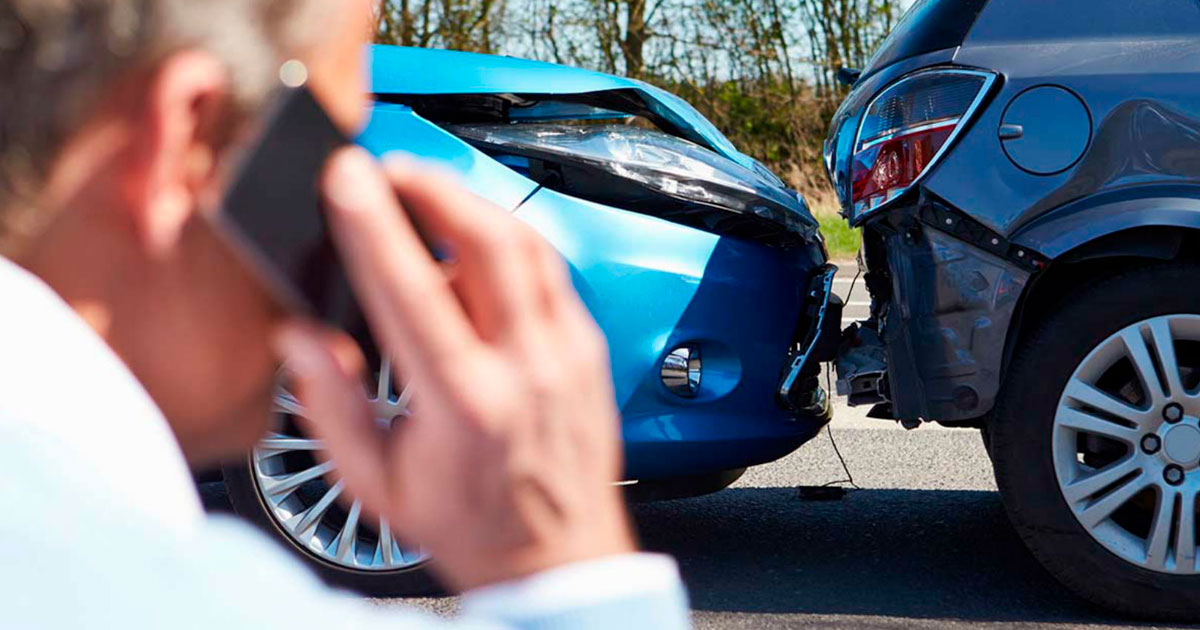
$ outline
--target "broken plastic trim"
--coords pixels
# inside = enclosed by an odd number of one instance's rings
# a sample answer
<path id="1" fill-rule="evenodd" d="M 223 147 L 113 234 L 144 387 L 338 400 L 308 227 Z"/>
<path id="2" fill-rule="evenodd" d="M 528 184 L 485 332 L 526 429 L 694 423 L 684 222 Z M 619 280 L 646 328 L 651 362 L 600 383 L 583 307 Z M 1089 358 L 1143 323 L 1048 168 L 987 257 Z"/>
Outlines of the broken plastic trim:
<path id="1" fill-rule="evenodd" d="M 547 188 L 589 200 L 655 216 L 710 231 L 783 247 L 798 246 L 817 241 L 817 223 L 811 216 L 802 198 L 795 192 L 777 185 L 772 179 L 687 140 L 659 131 L 621 124 L 575 124 L 529 123 L 521 124 L 447 124 L 445 129 L 509 166 L 522 170 Z M 514 157 L 526 159 L 526 165 L 514 163 Z"/>
<path id="2" fill-rule="evenodd" d="M 1016 247 L 960 212 L 927 194 L 915 203 L 878 216 L 869 221 L 863 235 L 870 274 L 884 273 L 885 280 L 870 288 L 878 327 L 854 329 L 838 354 L 839 379 L 852 404 L 884 403 L 891 417 L 910 424 L 919 420 L 952 423 L 976 422 L 992 409 L 1001 381 L 1005 343 L 1016 307 L 1032 274 L 1040 268 L 1043 261 L 1030 250 Z"/>
<path id="3" fill-rule="evenodd" d="M 837 354 L 843 305 L 841 298 L 833 292 L 833 282 L 838 269 L 835 265 L 827 264 L 813 274 L 807 294 L 807 308 L 801 325 L 806 332 L 803 343 L 790 355 L 788 365 L 778 386 L 776 397 L 781 406 L 792 411 L 807 413 L 820 413 L 825 404 L 826 394 L 819 388 L 819 381 L 813 386 L 814 375 L 819 374 L 821 362 L 833 360 Z"/>
<path id="4" fill-rule="evenodd" d="M 847 397 L 849 406 L 872 405 L 890 402 L 887 384 L 888 361 L 886 349 L 873 322 L 859 322 L 852 325 L 843 332 L 843 338 L 835 362 L 838 377 L 836 394 Z"/>

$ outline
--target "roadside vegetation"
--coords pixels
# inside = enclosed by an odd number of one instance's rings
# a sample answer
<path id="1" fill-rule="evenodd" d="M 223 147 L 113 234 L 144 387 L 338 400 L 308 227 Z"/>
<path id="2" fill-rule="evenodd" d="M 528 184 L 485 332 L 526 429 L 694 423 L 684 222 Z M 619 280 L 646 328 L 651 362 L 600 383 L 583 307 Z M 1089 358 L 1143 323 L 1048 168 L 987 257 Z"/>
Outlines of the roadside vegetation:
<path id="1" fill-rule="evenodd" d="M 815 208 L 814 212 L 821 225 L 821 231 L 826 240 L 826 244 L 831 257 L 835 261 L 851 261 L 856 257 L 861 243 L 861 237 L 858 229 L 851 228 L 847 223 L 835 210 L 829 209 Z"/>
<path id="2" fill-rule="evenodd" d="M 822 165 L 821 148 L 831 117 L 847 88 L 835 80 L 839 67 L 864 67 L 871 52 L 896 23 L 906 0 L 384 0 L 379 11 L 378 40 L 383 43 L 504 54 L 555 62 L 641 79 L 679 94 L 706 115 L 741 149 L 768 165 L 806 196 L 821 222 L 832 254 L 839 258 L 852 257 L 858 246 L 857 235 L 838 218 Z"/>

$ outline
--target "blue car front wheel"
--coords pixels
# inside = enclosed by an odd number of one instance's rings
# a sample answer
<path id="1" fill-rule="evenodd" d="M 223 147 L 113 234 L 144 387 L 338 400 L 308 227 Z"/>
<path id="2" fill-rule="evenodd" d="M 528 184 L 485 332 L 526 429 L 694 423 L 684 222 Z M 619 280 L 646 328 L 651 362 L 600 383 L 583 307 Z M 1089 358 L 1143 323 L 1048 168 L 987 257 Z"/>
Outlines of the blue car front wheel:
<path id="1" fill-rule="evenodd" d="M 343 481 L 336 479 L 336 462 L 320 456 L 323 444 L 305 434 L 298 422 L 306 412 L 281 379 L 275 396 L 271 429 L 246 459 L 222 470 L 234 510 L 286 545 L 331 584 L 376 596 L 414 596 L 434 593 L 440 590 L 426 570 L 428 556 L 420 550 L 407 548 L 396 539 L 384 519 L 368 519 L 362 511 L 360 502 L 346 494 Z M 368 398 L 379 423 L 390 423 L 408 415 L 408 389 L 395 387 L 390 360 L 381 360 L 368 385 Z"/>

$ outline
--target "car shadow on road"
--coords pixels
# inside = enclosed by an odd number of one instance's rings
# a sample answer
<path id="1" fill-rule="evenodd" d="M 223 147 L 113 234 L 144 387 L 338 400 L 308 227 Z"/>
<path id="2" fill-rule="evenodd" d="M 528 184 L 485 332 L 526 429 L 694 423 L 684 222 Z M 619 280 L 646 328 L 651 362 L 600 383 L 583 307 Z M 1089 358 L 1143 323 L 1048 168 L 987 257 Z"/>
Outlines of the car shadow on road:
<path id="1" fill-rule="evenodd" d="M 707 497 L 635 506 L 635 517 L 645 545 L 678 558 L 696 610 L 727 612 L 874 615 L 920 619 L 951 619 L 1005 622 L 1072 622 L 1130 627 L 1129 621 L 1110 618 L 1071 595 L 1037 564 L 1011 529 L 996 492 L 947 490 L 859 490 L 838 501 L 802 501 L 794 488 L 732 488 Z"/>
<path id="2" fill-rule="evenodd" d="M 871 489 L 854 491 L 841 501 L 803 501 L 795 488 L 731 488 L 707 497 L 634 505 L 634 515 L 644 546 L 678 558 L 695 610 L 716 612 L 871 616 L 1012 623 L 1044 622 L 1126 627 L 1141 625 L 1105 614 L 1070 594 L 1038 565 L 1009 526 L 997 493 L 984 491 Z M 212 511 L 230 511 L 222 483 L 200 485 L 205 507 Z"/>

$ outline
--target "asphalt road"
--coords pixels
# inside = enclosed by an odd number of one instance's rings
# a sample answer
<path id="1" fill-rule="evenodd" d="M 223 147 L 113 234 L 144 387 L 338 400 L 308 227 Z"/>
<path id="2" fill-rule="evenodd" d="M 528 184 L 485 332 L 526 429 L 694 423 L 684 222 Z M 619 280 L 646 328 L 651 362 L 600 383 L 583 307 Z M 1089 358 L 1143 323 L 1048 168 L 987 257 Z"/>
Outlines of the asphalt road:
<path id="1" fill-rule="evenodd" d="M 846 476 L 825 433 L 783 460 L 751 470 L 731 488 L 706 497 L 634 506 L 635 522 L 645 547 L 677 557 L 694 606 L 698 629 L 846 628 L 851 629 L 934 628 L 1122 628 L 1136 625 L 1093 609 L 1061 588 L 1028 554 L 1007 523 L 977 431 L 924 427 L 908 432 L 886 421 L 867 419 L 858 411 L 839 407 L 830 430 L 858 487 L 839 501 L 802 501 L 796 487 L 838 481 Z M 418 606 L 440 614 L 453 614 L 458 600 L 447 597 L 406 600 L 374 600 L 380 606 Z M 201 487 L 210 509 L 229 509 L 220 483 Z"/>
<path id="2" fill-rule="evenodd" d="M 850 629 L 933 628 L 1123 628 L 1137 625 L 1096 610 L 1067 592 L 1030 556 L 1007 522 L 978 432 L 929 426 L 908 432 L 890 422 L 864 418 L 864 410 L 847 408 L 838 400 L 831 432 L 859 489 L 839 500 L 819 502 L 801 500 L 798 486 L 825 484 L 846 478 L 827 434 L 823 434 L 782 461 L 753 469 L 731 488 L 707 497 L 634 506 L 635 521 L 645 546 L 677 557 L 695 608 L 695 625 L 701 629 L 845 628 Z M 847 303 L 844 324 L 867 316 L 868 296 L 860 278 L 851 294 L 856 265 L 843 262 L 834 287 Z M 407 601 L 444 614 L 454 612 L 454 598 Z M 404 605 L 403 600 L 379 600 L 380 605 Z"/>
<path id="3" fill-rule="evenodd" d="M 859 487 L 839 502 L 801 501 L 796 485 L 818 485 L 844 477 L 827 435 L 823 436 L 782 461 L 753 471 L 733 488 L 707 498 L 638 507 L 638 523 L 647 545 L 678 556 L 693 598 L 698 628 L 865 628 L 1058 627 L 1082 624 L 1126 626 L 1119 621 L 1109 621 L 1065 592 L 1028 555 L 1006 521 L 977 432 L 924 428 L 912 432 L 843 413 L 841 423 L 835 422 L 833 434 Z"/>
<path id="4" fill-rule="evenodd" d="M 925 427 L 907 432 L 893 423 L 865 418 L 862 412 L 837 405 L 831 431 L 859 488 L 838 501 L 801 500 L 798 486 L 827 484 L 845 477 L 828 435 L 823 434 L 782 461 L 753 469 L 731 488 L 707 497 L 634 506 L 635 521 L 645 547 L 676 556 L 692 599 L 697 629 L 851 628 L 856 629 L 929 628 L 1123 628 L 1137 625 L 1095 610 L 1063 589 L 1032 559 L 1007 523 L 977 431 Z M 442 614 L 453 614 L 458 601 L 450 598 L 374 601 L 378 606 L 418 606 Z M 854 266 L 845 264 L 837 289 L 847 293 Z M 220 509 L 221 498 L 209 491 L 205 502 Z M 865 311 L 853 296 L 847 313 Z M 855 294 L 867 298 L 860 282 Z"/>
<path id="5" fill-rule="evenodd" d="M 817 485 L 845 478 L 828 436 L 824 434 L 780 462 L 753 469 L 731 488 L 706 497 L 634 506 L 635 520 L 645 546 L 677 557 L 692 599 L 697 629 L 845 628 L 850 629 L 933 628 L 1122 628 L 1137 625 L 1094 609 L 1067 593 L 1033 560 L 1007 523 L 977 431 L 924 427 L 911 432 L 843 409 L 831 431 L 858 486 L 840 501 L 802 501 L 796 486 Z M 382 606 L 414 604 L 448 615 L 455 609 L 455 598 L 377 601 Z"/>
<path id="6" fill-rule="evenodd" d="M 857 320 L 865 319 L 869 316 L 870 298 L 865 286 L 863 279 L 859 276 L 857 264 L 853 261 L 840 261 L 836 263 L 839 269 L 834 281 L 834 291 L 842 298 L 845 305 L 843 311 L 842 325 L 845 327 Z"/>

